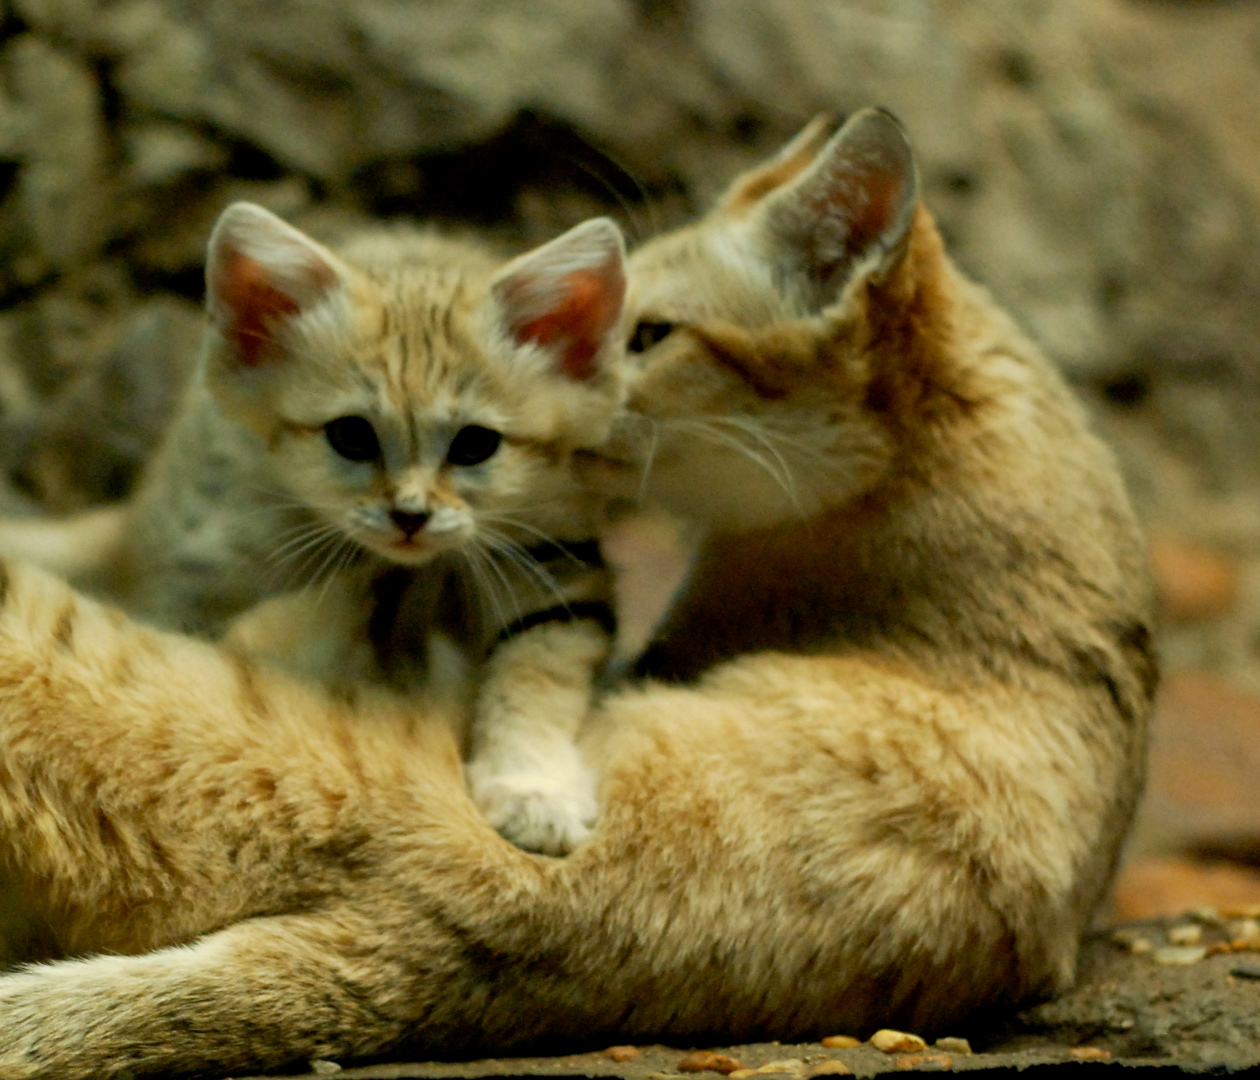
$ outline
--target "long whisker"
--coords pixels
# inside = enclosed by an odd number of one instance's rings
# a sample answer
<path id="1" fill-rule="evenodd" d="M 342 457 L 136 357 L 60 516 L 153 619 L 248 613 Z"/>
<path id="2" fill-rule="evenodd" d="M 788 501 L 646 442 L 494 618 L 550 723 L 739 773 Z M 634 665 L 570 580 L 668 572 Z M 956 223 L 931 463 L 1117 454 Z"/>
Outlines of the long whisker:
<path id="1" fill-rule="evenodd" d="M 563 593 L 556 578 L 540 564 L 528 554 L 527 550 L 507 536 L 487 526 L 483 526 L 482 531 L 487 547 L 521 569 L 545 591 L 553 595 L 561 606 L 567 606 L 568 600 Z M 580 564 L 580 560 L 574 560 Z"/>
<path id="2" fill-rule="evenodd" d="M 459 552 L 467 563 L 475 578 L 480 598 L 487 602 L 498 627 L 505 627 L 511 622 L 500 599 L 499 586 L 486 572 L 485 567 L 490 558 L 475 544 L 461 546 Z"/>
<path id="3" fill-rule="evenodd" d="M 671 426 L 678 430 L 735 451 L 760 468 L 777 484 L 802 518 L 807 516 L 799 500 L 793 476 L 781 454 L 776 449 L 770 457 L 744 442 L 732 432 L 724 430 L 706 418 L 702 419 L 673 421 Z M 750 434 L 745 428 L 737 427 L 738 432 Z"/>

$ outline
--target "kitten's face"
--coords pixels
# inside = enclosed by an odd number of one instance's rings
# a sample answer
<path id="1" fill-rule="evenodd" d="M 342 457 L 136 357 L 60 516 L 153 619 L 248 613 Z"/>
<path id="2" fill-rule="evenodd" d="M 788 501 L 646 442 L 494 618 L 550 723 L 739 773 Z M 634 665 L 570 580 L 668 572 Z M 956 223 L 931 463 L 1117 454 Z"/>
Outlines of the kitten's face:
<path id="1" fill-rule="evenodd" d="M 434 241 L 402 241 L 334 255 L 251 211 L 221 245 L 220 310 L 210 307 L 219 332 L 206 373 L 221 405 L 264 437 L 274 476 L 292 500 L 312 511 L 328 535 L 400 564 L 415 565 L 464 544 L 528 544 L 569 525 L 582 505 L 570 462 L 574 452 L 604 439 L 623 396 L 616 348 L 609 340 L 621 311 L 621 241 L 611 223 L 593 223 L 497 271 L 491 262 L 462 246 Z M 260 233 L 274 244 L 291 243 L 290 256 L 329 280 L 310 297 L 274 271 L 261 294 L 252 269 L 231 265 L 233 257 L 275 271 L 280 258 L 257 242 Z"/>
<path id="2" fill-rule="evenodd" d="M 912 160 L 900 129 L 887 113 L 860 113 L 828 142 L 820 125 L 812 125 L 769 164 L 737 180 L 719 207 L 699 223 L 651 241 L 631 257 L 627 316 L 631 360 L 638 360 L 631 382 L 629 412 L 607 450 L 646 471 L 640 487 L 662 504 L 720 531 L 741 531 L 813 515 L 864 490 L 887 461 L 888 436 L 865 405 L 869 367 L 855 285 L 898 259 L 917 197 Z"/>

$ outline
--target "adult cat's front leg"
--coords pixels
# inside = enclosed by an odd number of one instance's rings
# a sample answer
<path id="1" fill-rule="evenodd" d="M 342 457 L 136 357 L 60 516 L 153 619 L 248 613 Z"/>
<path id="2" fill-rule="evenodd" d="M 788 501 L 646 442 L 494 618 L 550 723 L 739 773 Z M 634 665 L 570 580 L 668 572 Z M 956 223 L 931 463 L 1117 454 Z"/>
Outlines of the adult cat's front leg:
<path id="1" fill-rule="evenodd" d="M 499 645 L 487 663 L 474 721 L 473 752 L 466 771 L 473 799 L 499 833 L 523 848 L 553 855 L 564 855 L 588 836 L 597 814 L 594 777 L 575 745 L 575 736 L 590 707 L 593 681 L 609 650 L 609 636 L 598 622 L 586 618 L 537 625 Z"/>

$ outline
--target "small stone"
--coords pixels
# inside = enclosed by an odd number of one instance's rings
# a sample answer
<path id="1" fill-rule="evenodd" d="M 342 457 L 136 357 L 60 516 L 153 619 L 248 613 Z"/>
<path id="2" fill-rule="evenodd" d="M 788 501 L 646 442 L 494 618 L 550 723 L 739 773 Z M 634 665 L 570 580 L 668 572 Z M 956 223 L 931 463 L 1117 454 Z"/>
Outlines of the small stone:
<path id="1" fill-rule="evenodd" d="M 743 1068 L 727 1074 L 730 1080 L 748 1080 L 753 1077 L 757 1077 L 757 1070 L 749 1068 Z"/>
<path id="2" fill-rule="evenodd" d="M 1168 946 L 1156 949 L 1152 954 L 1152 959 L 1158 964 L 1168 966 L 1185 966 L 1197 963 L 1204 959 L 1207 953 L 1207 947 L 1201 946 Z"/>
<path id="3" fill-rule="evenodd" d="M 1206 925 L 1216 926 L 1220 926 L 1224 924 L 1225 920 L 1221 912 L 1216 908 L 1208 906 L 1200 906 L 1190 913 L 1193 918 Z"/>
<path id="4" fill-rule="evenodd" d="M 743 1065 L 739 1060 L 728 1056 L 707 1051 L 696 1051 L 684 1058 L 677 1066 L 679 1071 L 687 1073 L 694 1073 L 711 1071 L 727 1075 L 743 1070 Z"/>
<path id="5" fill-rule="evenodd" d="M 926 1049 L 926 1042 L 917 1035 L 897 1031 L 890 1029 L 881 1029 L 874 1034 L 870 1041 L 875 1048 L 889 1054 L 920 1053 Z"/>
<path id="6" fill-rule="evenodd" d="M 934 1044 L 934 1049 L 947 1053 L 954 1054 L 969 1055 L 973 1053 L 968 1039 L 957 1037 L 945 1037 L 937 1040 Z"/>
<path id="7" fill-rule="evenodd" d="M 838 1059 L 828 1059 L 813 1066 L 809 1069 L 806 1075 L 811 1078 L 823 1076 L 838 1075 L 851 1075 L 851 1069 Z"/>
<path id="8" fill-rule="evenodd" d="M 315 1059 L 310 1062 L 311 1071 L 320 1076 L 330 1076 L 338 1073 L 342 1071 L 342 1066 L 333 1061 L 324 1059 Z"/>
<path id="9" fill-rule="evenodd" d="M 1249 940 L 1254 939 L 1260 942 L 1260 921 L 1250 918 L 1231 921 L 1228 925 L 1228 932 L 1231 939 Z"/>
<path id="10" fill-rule="evenodd" d="M 1234 977 L 1252 980 L 1260 980 L 1260 965 L 1246 964 L 1231 968 L 1230 973 Z"/>
<path id="11" fill-rule="evenodd" d="M 636 1061 L 642 1058 L 642 1053 L 637 1047 L 626 1045 L 620 1045 L 607 1048 L 601 1051 L 601 1055 L 617 1062 L 623 1062 Z"/>
<path id="12" fill-rule="evenodd" d="M 834 1035 L 825 1037 L 821 1041 L 822 1047 L 837 1049 L 846 1049 L 855 1047 L 861 1045 L 861 1040 L 852 1036 L 846 1035 Z"/>
<path id="13" fill-rule="evenodd" d="M 757 1074 L 780 1073 L 792 1073 L 804 1069 L 804 1062 L 800 1059 L 783 1059 L 767 1063 L 755 1069 Z"/>
<path id="14" fill-rule="evenodd" d="M 1100 1048 L 1094 1047 L 1083 1046 L 1071 1048 L 1068 1052 L 1075 1059 L 1081 1061 L 1101 1061 L 1110 1060 L 1112 1055 L 1110 1051 Z"/>
<path id="15" fill-rule="evenodd" d="M 895 1066 L 898 1070 L 933 1071 L 946 1071 L 952 1069 L 953 1062 L 949 1055 L 937 1053 L 913 1054 L 902 1056 L 896 1061 Z"/>
<path id="16" fill-rule="evenodd" d="M 1202 927 L 1194 924 L 1180 924 L 1169 929 L 1167 936 L 1171 944 L 1179 946 L 1190 946 L 1199 944 L 1202 938 Z"/>

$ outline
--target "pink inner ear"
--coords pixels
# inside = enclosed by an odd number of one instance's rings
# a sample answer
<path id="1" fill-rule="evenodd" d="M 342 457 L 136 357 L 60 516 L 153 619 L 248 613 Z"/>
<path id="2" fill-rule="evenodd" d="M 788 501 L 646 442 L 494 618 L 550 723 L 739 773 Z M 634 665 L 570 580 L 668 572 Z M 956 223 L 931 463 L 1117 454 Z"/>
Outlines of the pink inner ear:
<path id="1" fill-rule="evenodd" d="M 226 252 L 218 284 L 218 299 L 230 314 L 231 321 L 225 332 L 234 347 L 241 362 L 248 366 L 257 366 L 263 359 L 263 351 L 270 342 L 276 322 L 284 317 L 296 314 L 300 310 L 297 302 L 269 282 L 267 270 L 261 263 L 237 251 Z"/>
<path id="2" fill-rule="evenodd" d="M 603 338 L 619 314 L 619 302 L 606 277 L 597 271 L 584 269 L 568 273 L 558 282 L 565 296 L 552 310 L 519 325 L 516 331 L 520 340 L 534 342 L 544 348 L 561 348 L 561 368 L 564 374 L 575 380 L 584 381 L 593 377 L 597 370 L 594 360 L 603 342 Z"/>

